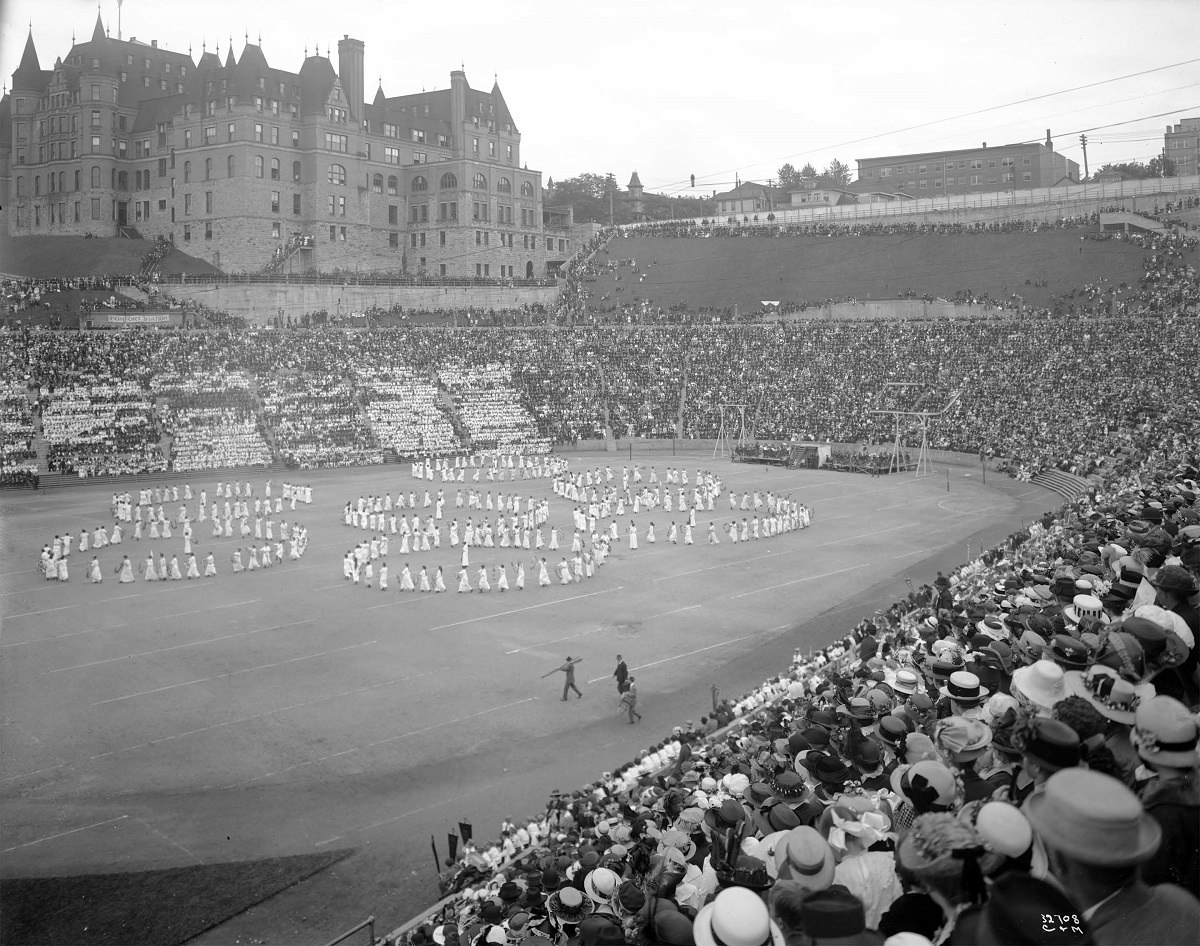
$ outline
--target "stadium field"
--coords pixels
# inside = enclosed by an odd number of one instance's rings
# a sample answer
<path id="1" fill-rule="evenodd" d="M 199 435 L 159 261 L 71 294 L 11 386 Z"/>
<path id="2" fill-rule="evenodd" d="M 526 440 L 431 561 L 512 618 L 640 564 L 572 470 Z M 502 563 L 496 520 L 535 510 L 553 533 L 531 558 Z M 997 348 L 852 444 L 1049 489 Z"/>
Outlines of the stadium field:
<path id="1" fill-rule="evenodd" d="M 710 708 L 710 683 L 731 699 L 786 668 L 793 650 L 822 646 L 918 585 L 993 544 L 1058 502 L 1050 492 L 970 467 L 941 467 L 927 479 L 785 470 L 658 453 L 632 457 L 645 466 L 714 469 L 734 490 L 786 493 L 815 510 L 812 528 L 748 543 L 704 545 L 707 520 L 730 516 L 726 502 L 699 516 L 694 547 L 665 543 L 670 514 L 640 512 L 641 549 L 630 551 L 623 540 L 594 579 L 541 589 L 530 572 L 524 592 L 456 595 L 457 548 L 408 556 L 411 567 L 444 565 L 447 595 L 398 593 L 400 556 L 390 555 L 390 591 L 352 586 L 342 578 L 341 557 L 361 535 L 342 524 L 342 506 L 360 495 L 425 489 L 405 465 L 312 472 L 313 503 L 283 517 L 310 527 L 307 555 L 269 570 L 231 575 L 228 561 L 237 539 L 211 539 L 220 574 L 211 580 L 118 584 L 112 571 L 126 550 L 137 566 L 148 547 L 182 555 L 182 540 L 126 543 L 100 551 L 104 584 L 86 582 L 86 555 L 73 554 L 70 583 L 44 582 L 35 569 L 39 549 L 56 534 L 108 524 L 111 488 L 101 483 L 51 492 L 0 494 L 1 691 L 0 800 L 4 814 L 0 877 L 43 877 L 180 867 L 353 848 L 351 857 L 206 934 L 199 942 L 322 942 L 373 912 L 385 930 L 437 899 L 430 833 L 445 857 L 446 834 L 462 816 L 475 822 L 477 836 L 493 836 L 501 818 L 540 811 L 551 789 L 579 787 Z M 631 727 L 619 713 L 610 674 L 619 651 L 637 677 L 644 721 Z M 517 491 L 550 498 L 550 516 L 569 552 L 571 511 L 544 480 Z M 541 679 L 569 654 L 584 659 L 577 676 L 584 696 L 561 706 L 562 674 Z M 512 549 L 472 549 L 472 583 L 480 563 L 515 562 Z M 572 469 L 631 463 L 628 455 L 571 456 Z M 198 560 L 209 551 L 207 521 L 196 528 Z M 214 489 L 215 476 L 193 476 L 192 487 Z M 645 526 L 654 520 L 659 541 L 645 545 Z"/>

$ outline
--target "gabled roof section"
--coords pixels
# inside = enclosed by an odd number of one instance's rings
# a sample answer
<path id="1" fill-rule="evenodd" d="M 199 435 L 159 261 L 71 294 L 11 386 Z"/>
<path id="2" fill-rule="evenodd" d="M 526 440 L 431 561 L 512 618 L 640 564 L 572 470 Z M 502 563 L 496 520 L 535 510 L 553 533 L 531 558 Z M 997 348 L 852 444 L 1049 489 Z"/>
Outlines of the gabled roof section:
<path id="1" fill-rule="evenodd" d="M 225 68 L 232 69 L 237 65 L 237 61 L 234 55 L 231 42 L 229 47 L 225 64 Z"/>
<path id="2" fill-rule="evenodd" d="M 385 105 L 387 100 L 381 84 L 377 87 L 377 91 L 373 100 L 372 105 L 377 107 Z"/>

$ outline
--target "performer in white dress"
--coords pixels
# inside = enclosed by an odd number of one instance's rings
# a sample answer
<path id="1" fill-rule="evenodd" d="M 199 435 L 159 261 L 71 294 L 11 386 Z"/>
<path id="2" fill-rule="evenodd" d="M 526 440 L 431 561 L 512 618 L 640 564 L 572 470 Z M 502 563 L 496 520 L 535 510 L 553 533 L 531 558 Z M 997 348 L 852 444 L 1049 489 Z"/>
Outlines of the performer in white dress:
<path id="1" fill-rule="evenodd" d="M 101 583 L 103 580 L 100 565 L 97 557 L 93 556 L 88 568 L 88 578 L 93 583 Z"/>

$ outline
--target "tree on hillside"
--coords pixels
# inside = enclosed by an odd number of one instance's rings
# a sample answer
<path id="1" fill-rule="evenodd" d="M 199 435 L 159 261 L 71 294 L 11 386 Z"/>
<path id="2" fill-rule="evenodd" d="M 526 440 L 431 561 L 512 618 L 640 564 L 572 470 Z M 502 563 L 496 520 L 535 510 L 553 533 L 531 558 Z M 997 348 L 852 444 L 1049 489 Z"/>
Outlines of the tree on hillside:
<path id="1" fill-rule="evenodd" d="M 777 170 L 777 186 L 781 188 L 789 190 L 798 187 L 802 176 L 802 172 L 797 172 L 792 163 L 786 163 Z"/>
<path id="2" fill-rule="evenodd" d="M 615 189 L 615 176 L 583 172 L 575 177 L 559 180 L 555 185 L 550 199 L 553 206 L 572 206 L 574 210 L 574 217 L 577 222 L 607 222 L 609 214 L 609 198 L 610 188 Z"/>
<path id="3" fill-rule="evenodd" d="M 834 185 L 844 185 L 850 183 L 851 173 L 851 169 L 835 157 L 820 176 L 823 183 Z"/>
<path id="4" fill-rule="evenodd" d="M 1175 162 L 1163 155 L 1153 157 L 1147 166 L 1151 176 L 1160 177 L 1172 177 L 1176 176 L 1176 167 Z"/>

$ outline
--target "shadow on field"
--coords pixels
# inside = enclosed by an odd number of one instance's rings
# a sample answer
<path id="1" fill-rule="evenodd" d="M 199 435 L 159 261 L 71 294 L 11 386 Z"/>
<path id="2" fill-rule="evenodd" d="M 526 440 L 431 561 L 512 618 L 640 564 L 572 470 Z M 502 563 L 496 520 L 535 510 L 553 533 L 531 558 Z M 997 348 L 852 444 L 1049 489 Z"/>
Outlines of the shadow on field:
<path id="1" fill-rule="evenodd" d="M 177 946 L 351 855 L 353 848 L 328 852 L 144 872 L 0 880 L 0 902 L 3 912 L 1 941 L 7 946 L 34 944 L 70 944 L 74 946 L 152 944 L 156 946 Z"/>

